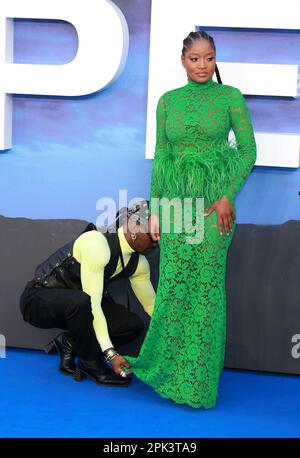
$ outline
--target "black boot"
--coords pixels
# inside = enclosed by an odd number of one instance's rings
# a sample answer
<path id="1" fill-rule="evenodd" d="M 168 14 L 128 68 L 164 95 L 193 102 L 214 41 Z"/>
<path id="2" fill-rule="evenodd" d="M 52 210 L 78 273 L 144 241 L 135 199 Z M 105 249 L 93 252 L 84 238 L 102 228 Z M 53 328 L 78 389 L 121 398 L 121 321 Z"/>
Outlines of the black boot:
<path id="1" fill-rule="evenodd" d="M 119 386 L 123 387 L 128 386 L 131 380 L 131 376 L 123 377 L 119 376 L 114 373 L 112 369 L 109 368 L 103 360 L 100 357 L 97 361 L 93 360 L 86 360 L 82 359 L 78 360 L 78 361 L 74 377 L 75 381 L 81 381 L 87 376 L 91 378 L 98 384 L 102 385 L 115 386 Z"/>
<path id="2" fill-rule="evenodd" d="M 60 365 L 59 370 L 65 374 L 72 375 L 75 373 L 76 366 L 75 361 L 75 354 L 71 337 L 66 331 L 56 337 L 54 340 L 54 344 L 57 350 L 60 357 Z"/>

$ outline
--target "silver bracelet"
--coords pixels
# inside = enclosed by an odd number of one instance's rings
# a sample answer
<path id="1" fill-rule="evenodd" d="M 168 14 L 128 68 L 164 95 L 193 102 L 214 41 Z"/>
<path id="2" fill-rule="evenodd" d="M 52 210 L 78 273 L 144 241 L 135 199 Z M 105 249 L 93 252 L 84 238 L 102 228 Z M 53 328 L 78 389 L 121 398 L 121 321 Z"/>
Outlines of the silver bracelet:
<path id="1" fill-rule="evenodd" d="M 118 352 L 115 351 L 114 348 L 110 348 L 108 349 L 103 352 L 104 354 L 105 359 L 107 362 L 111 362 L 115 357 L 119 355 Z"/>

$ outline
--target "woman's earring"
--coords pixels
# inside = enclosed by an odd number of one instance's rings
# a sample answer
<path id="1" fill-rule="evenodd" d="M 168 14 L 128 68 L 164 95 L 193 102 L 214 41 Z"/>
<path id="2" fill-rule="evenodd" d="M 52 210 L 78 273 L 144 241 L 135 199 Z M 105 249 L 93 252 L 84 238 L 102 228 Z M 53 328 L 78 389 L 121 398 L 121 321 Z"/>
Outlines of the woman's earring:
<path id="1" fill-rule="evenodd" d="M 137 239 L 137 237 L 135 233 L 131 233 L 131 238 L 133 242 Z"/>

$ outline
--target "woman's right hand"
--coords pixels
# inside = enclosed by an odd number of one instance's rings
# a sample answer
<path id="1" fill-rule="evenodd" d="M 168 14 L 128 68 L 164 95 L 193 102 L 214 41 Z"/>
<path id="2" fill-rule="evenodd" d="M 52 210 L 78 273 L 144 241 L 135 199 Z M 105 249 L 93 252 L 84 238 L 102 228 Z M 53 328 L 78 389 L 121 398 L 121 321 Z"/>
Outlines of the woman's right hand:
<path id="1" fill-rule="evenodd" d="M 160 239 L 160 225 L 159 218 L 157 215 L 153 214 L 149 216 L 149 230 L 152 240 L 156 242 Z"/>

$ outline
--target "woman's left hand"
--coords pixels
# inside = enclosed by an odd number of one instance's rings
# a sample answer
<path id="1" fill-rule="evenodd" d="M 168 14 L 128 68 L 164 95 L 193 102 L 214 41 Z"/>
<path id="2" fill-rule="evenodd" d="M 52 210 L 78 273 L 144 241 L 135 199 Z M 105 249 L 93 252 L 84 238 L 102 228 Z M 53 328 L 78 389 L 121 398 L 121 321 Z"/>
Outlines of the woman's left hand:
<path id="1" fill-rule="evenodd" d="M 215 209 L 217 214 L 218 220 L 218 224 L 220 235 L 223 235 L 223 226 L 228 237 L 230 231 L 232 231 L 232 221 L 235 221 L 235 214 L 233 210 L 233 206 L 227 198 L 228 197 L 224 196 L 215 202 L 205 211 L 204 216 L 208 216 Z"/>

